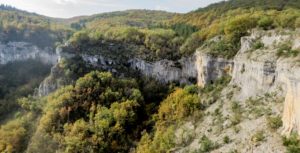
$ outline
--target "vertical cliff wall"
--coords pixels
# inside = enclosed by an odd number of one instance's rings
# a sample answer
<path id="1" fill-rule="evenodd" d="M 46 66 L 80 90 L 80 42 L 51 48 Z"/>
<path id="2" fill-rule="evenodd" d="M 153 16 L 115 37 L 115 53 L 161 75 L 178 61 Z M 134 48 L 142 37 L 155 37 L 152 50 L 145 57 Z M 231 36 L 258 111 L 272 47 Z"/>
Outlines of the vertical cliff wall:
<path id="1" fill-rule="evenodd" d="M 195 55 L 196 57 L 196 62 L 195 62 L 197 74 L 197 84 L 202 87 L 209 83 L 212 83 L 219 78 L 226 75 L 230 75 L 232 74 L 233 62 L 232 60 L 228 60 L 223 58 L 219 58 L 213 57 L 207 54 L 203 53 L 202 54 L 200 49 L 199 51 L 197 51 Z"/>
<path id="2" fill-rule="evenodd" d="M 197 50 L 195 54 L 190 57 L 185 57 L 177 61 L 163 60 L 151 63 L 140 59 L 134 59 L 129 61 L 132 68 L 141 71 L 142 74 L 153 77 L 161 81 L 166 83 L 170 82 L 177 81 L 181 83 L 196 83 L 200 86 L 203 86 L 214 81 L 219 78 L 227 74 L 231 74 L 233 63 L 231 60 L 227 60 L 222 58 L 215 58 L 207 54 L 201 52 L 201 50 Z"/>
<path id="3" fill-rule="evenodd" d="M 32 59 L 39 59 L 43 62 L 47 64 L 53 64 L 53 65 L 57 63 L 57 58 L 58 58 L 56 54 L 51 47 L 42 49 L 34 45 L 24 42 L 17 42 L 1 43 L 0 41 L 0 64 L 7 64 L 7 63 L 16 61 Z"/>
<path id="4" fill-rule="evenodd" d="M 251 36 L 242 38 L 241 43 L 242 47 L 234 59 L 234 66 L 231 84 L 234 84 L 240 87 L 241 91 L 238 97 L 239 100 L 244 100 L 252 96 L 261 95 L 266 93 L 275 92 L 284 96 L 285 96 L 284 108 L 282 120 L 283 122 L 283 134 L 289 135 L 293 129 L 300 131 L 300 105 L 299 100 L 300 84 L 300 70 L 299 55 L 296 56 L 291 54 L 291 52 L 299 51 L 300 39 L 299 31 L 280 31 L 282 32 L 274 31 L 258 31 L 254 30 Z M 283 45 L 289 45 L 286 50 L 283 51 L 285 55 L 280 57 L 278 53 Z M 260 48 L 255 47 L 257 43 L 261 43 Z"/>
<path id="5" fill-rule="evenodd" d="M 184 57 L 176 61 L 166 60 L 167 59 L 153 62 L 149 62 L 142 59 L 136 58 L 129 59 L 126 63 L 120 63 L 120 61 L 115 61 L 111 59 L 101 55 L 93 55 L 83 54 L 77 55 L 63 51 L 61 47 L 56 48 L 56 53 L 58 57 L 58 63 L 64 59 L 69 59 L 74 57 L 79 56 L 88 64 L 101 69 L 102 70 L 109 71 L 113 73 L 118 73 L 118 70 L 114 68 L 121 66 L 122 65 L 126 65 L 130 68 L 138 71 L 145 76 L 152 77 L 160 81 L 165 83 L 178 82 L 181 84 L 185 84 L 196 83 L 201 86 L 211 83 L 215 80 L 227 74 L 231 74 L 233 63 L 231 60 L 227 60 L 222 58 L 214 58 L 211 56 L 201 52 L 201 50 L 198 51 L 193 55 L 189 57 Z M 63 84 L 57 83 L 57 78 L 60 76 L 58 72 L 60 72 L 58 64 L 52 68 L 51 75 L 41 83 L 39 90 L 39 95 L 43 96 L 47 95 L 55 90 Z"/>

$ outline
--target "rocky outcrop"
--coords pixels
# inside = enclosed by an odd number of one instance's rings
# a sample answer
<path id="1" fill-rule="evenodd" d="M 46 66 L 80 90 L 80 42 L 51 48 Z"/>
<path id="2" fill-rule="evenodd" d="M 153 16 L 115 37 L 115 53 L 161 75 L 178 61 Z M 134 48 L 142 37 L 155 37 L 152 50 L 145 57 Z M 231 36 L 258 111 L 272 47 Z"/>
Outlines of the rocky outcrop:
<path id="1" fill-rule="evenodd" d="M 10 62 L 25 60 L 32 59 L 38 59 L 47 64 L 53 64 L 53 65 L 57 63 L 57 58 L 58 58 L 55 52 L 50 48 L 46 48 L 42 49 L 34 45 L 24 42 L 15 42 L 1 43 L 0 41 L 0 64 L 6 64 Z"/>
<path id="2" fill-rule="evenodd" d="M 109 58 L 107 58 L 101 55 L 94 55 L 82 54 L 78 55 L 69 53 L 63 51 L 61 47 L 58 47 L 56 50 L 58 57 L 59 62 L 65 59 L 69 59 L 74 57 L 79 56 L 88 64 L 101 69 L 107 71 L 114 73 L 118 73 L 116 67 L 125 66 L 138 71 L 142 73 L 143 75 L 154 78 L 164 83 L 178 82 L 182 84 L 198 83 L 198 85 L 203 86 L 210 83 L 226 74 L 231 74 L 233 63 L 231 60 L 227 60 L 222 58 L 213 58 L 212 56 L 202 53 L 201 54 L 201 50 L 198 51 L 193 55 L 189 57 L 184 57 L 177 61 L 165 60 L 150 62 L 137 58 L 130 59 L 124 63 L 120 63 L 120 61 L 115 61 Z M 52 69 L 51 77 L 53 79 L 48 78 L 40 85 L 39 90 L 39 95 L 43 96 L 47 95 L 56 89 L 61 86 L 55 80 L 55 75 L 52 75 L 52 73 L 56 74 L 57 66 Z"/>
<path id="3" fill-rule="evenodd" d="M 38 96 L 44 96 L 48 95 L 56 90 L 61 87 L 68 84 L 73 83 L 71 82 L 75 80 L 69 80 L 69 78 L 66 78 L 64 70 L 60 67 L 59 63 L 63 61 L 65 59 L 71 59 L 77 56 L 80 56 L 85 63 L 87 64 L 105 71 L 109 71 L 113 73 L 115 73 L 118 71 L 113 68 L 114 66 L 112 65 L 116 65 L 118 64 L 114 61 L 108 58 L 104 58 L 103 56 L 99 55 L 92 55 L 82 54 L 80 55 L 68 53 L 63 51 L 61 47 L 57 47 L 56 50 L 57 57 L 58 61 L 58 63 L 52 67 L 50 75 L 40 84 L 38 91 Z"/>
<path id="4" fill-rule="evenodd" d="M 181 83 L 189 83 L 193 82 L 198 84 L 199 86 L 203 86 L 207 84 L 207 83 L 211 83 L 217 79 L 227 74 L 231 74 L 232 66 L 232 61 L 221 58 L 213 58 L 212 56 L 205 54 L 198 51 L 192 56 L 183 58 L 177 61 L 163 60 L 151 63 L 140 59 L 134 59 L 129 62 L 132 68 L 141 71 L 141 73 L 147 76 L 153 77 L 163 82 L 172 82 L 177 81 Z"/>
<path id="5" fill-rule="evenodd" d="M 300 66 L 298 61 L 299 57 L 278 57 L 276 54 L 281 45 L 286 44 L 290 45 L 290 49 L 299 50 L 300 40 L 299 31 L 292 32 L 286 31 L 281 32 L 273 31 L 253 31 L 251 36 L 245 37 L 241 40 L 242 45 L 241 49 L 234 59 L 234 66 L 231 84 L 234 84 L 240 87 L 241 91 L 237 99 L 244 100 L 253 96 L 272 92 L 276 92 L 285 96 L 283 119 L 283 134 L 289 135 L 293 129 L 300 131 L 300 106 L 299 102 L 300 82 Z M 254 49 L 254 44 L 258 42 L 262 43 L 264 46 L 258 49 Z M 289 52 L 290 50 L 284 51 Z"/>
<path id="6" fill-rule="evenodd" d="M 44 96 L 48 95 L 64 85 L 68 84 L 67 83 L 67 81 L 61 76 L 64 76 L 64 71 L 58 66 L 60 65 L 55 65 L 55 66 L 51 68 L 51 72 L 49 76 L 43 80 L 43 81 L 39 86 L 37 95 L 41 97 Z"/>
<path id="7" fill-rule="evenodd" d="M 4 43 L 0 42 L 0 64 L 6 64 L 11 62 L 28 60 L 31 59 L 38 60 L 46 64 L 49 64 L 54 65 L 58 62 L 58 57 L 51 47 L 41 48 L 40 48 L 35 45 L 25 42 L 12 42 Z M 57 84 L 51 83 L 49 82 L 49 78 L 43 82 L 39 88 L 38 93 L 38 95 L 45 95 L 57 89 Z"/>
<path id="8" fill-rule="evenodd" d="M 281 81 L 285 81 L 286 85 L 286 93 L 284 105 L 284 110 L 282 120 L 283 118 L 283 129 L 282 134 L 287 135 L 289 135 L 292 131 L 293 130 L 297 130 L 299 134 L 300 130 L 300 112 L 299 107 L 300 109 L 300 102 L 299 104 L 300 98 L 300 94 L 299 96 L 300 90 L 300 79 L 295 77 L 295 76 L 287 74 L 288 75 L 283 75 L 281 79 L 284 79 Z M 294 71 L 294 74 L 300 75 L 299 71 L 300 69 Z"/>
<path id="9" fill-rule="evenodd" d="M 223 58 L 217 58 L 210 56 L 211 55 L 201 53 L 201 51 L 200 51 L 196 53 L 196 64 L 195 62 L 197 73 L 197 84 L 202 87 L 209 83 L 212 83 L 223 76 L 232 74 L 233 62 L 232 60 L 228 60 Z"/>
<path id="10" fill-rule="evenodd" d="M 160 81 L 166 83 L 171 82 L 175 82 L 177 81 L 181 83 L 186 83 L 196 78 L 197 74 L 197 72 L 195 66 L 195 61 L 193 56 L 192 58 L 188 58 L 178 61 L 163 60 L 151 63 L 140 59 L 133 59 L 129 61 L 131 67 L 136 70 L 140 71 L 143 74 L 147 76 L 155 78 Z"/>

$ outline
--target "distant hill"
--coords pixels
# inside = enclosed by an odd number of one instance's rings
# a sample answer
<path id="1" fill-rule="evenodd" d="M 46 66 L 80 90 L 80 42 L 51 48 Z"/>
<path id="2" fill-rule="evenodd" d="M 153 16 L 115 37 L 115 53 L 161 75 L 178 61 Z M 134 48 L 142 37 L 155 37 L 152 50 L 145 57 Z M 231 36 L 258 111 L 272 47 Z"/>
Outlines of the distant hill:
<path id="1" fill-rule="evenodd" d="M 69 27 L 61 22 L 59 22 L 57 18 L 52 18 L 21 10 L 10 6 L 4 5 L 0 5 L 0 42 L 17 41 L 24 41 L 32 43 L 41 47 L 52 46 L 57 42 L 60 42 L 67 37 L 71 31 Z"/>
<path id="2" fill-rule="evenodd" d="M 256 8 L 265 9 L 271 9 L 282 10 L 288 8 L 300 8 L 300 1 L 298 0 L 231 0 L 227 1 L 223 1 L 218 3 L 212 4 L 207 7 L 203 8 L 200 8 L 194 12 L 203 12 L 211 10 L 222 12 L 230 10 L 239 8 L 242 9 Z"/>
<path id="3" fill-rule="evenodd" d="M 63 39 L 68 39 L 71 33 L 77 30 L 86 29 L 84 28 L 91 29 L 102 27 L 138 27 L 145 28 L 153 26 L 156 26 L 173 18 L 176 13 L 171 13 L 163 11 L 141 10 L 133 10 L 121 11 L 97 14 L 89 16 L 80 16 L 67 19 L 53 18 L 21 10 L 11 6 L 5 5 L 0 5 L 0 41 L 4 42 L 11 41 L 28 41 L 43 47 L 51 45 L 54 45 L 55 42 L 62 42 Z"/>
<path id="4" fill-rule="evenodd" d="M 142 27 L 146 27 L 153 26 L 171 19 L 174 17 L 175 13 L 171 13 L 163 11 L 143 10 L 128 10 L 126 11 L 121 11 L 105 13 L 98 14 L 90 16 L 74 17 L 76 18 L 67 19 L 67 21 L 73 20 L 74 21 L 75 20 L 71 25 L 73 28 L 78 29 L 85 27 L 90 28 L 94 28 L 98 26 L 108 25 L 109 26 L 125 26 Z M 77 22 L 76 19 L 78 20 Z"/>
<path id="5" fill-rule="evenodd" d="M 253 9 L 257 11 L 275 10 L 280 11 L 288 9 L 299 9 L 300 7 L 300 1 L 298 0 L 229 0 L 227 1 L 223 1 L 218 3 L 212 4 L 206 7 L 197 9 L 197 10 L 189 12 L 190 13 L 174 16 L 176 17 L 172 20 L 176 23 L 177 22 L 181 22 L 190 24 L 196 26 L 207 26 L 212 23 L 216 20 L 225 16 L 227 12 L 234 12 L 234 10 L 246 10 Z M 241 12 L 242 14 L 246 12 Z M 235 14 L 238 15 L 242 15 L 240 14 Z"/>

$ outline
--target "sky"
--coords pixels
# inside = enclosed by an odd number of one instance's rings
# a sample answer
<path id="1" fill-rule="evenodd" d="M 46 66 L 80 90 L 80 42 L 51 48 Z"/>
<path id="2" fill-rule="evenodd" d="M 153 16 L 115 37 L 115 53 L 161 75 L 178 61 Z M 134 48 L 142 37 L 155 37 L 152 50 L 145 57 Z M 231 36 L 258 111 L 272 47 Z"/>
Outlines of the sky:
<path id="1" fill-rule="evenodd" d="M 0 4 L 4 4 L 13 6 L 19 9 L 25 10 L 30 12 L 34 12 L 39 14 L 48 16 L 52 17 L 67 18 L 76 16 L 97 14 L 97 13 L 117 11 L 132 9 L 140 9 L 163 10 L 172 12 L 185 13 L 194 10 L 201 7 L 204 7 L 212 3 L 218 2 L 223 0 L 0 0 Z"/>

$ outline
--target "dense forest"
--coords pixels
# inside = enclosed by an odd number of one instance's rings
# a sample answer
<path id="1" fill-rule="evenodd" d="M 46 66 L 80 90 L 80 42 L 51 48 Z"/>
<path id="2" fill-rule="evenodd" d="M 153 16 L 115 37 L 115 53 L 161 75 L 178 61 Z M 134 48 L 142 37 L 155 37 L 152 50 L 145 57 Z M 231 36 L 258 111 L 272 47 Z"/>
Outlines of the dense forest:
<path id="1" fill-rule="evenodd" d="M 226 5 L 220 4 L 215 4 L 205 8 L 205 11 L 195 11 L 185 14 L 175 14 L 173 18 L 161 22 L 159 18 L 157 24 L 146 26 L 131 25 L 124 21 L 123 17 L 114 18 L 108 21 L 103 20 L 87 22 L 91 25 L 75 33 L 69 41 L 74 44 L 90 44 L 86 46 L 95 46 L 95 43 L 104 40 L 110 42 L 125 43 L 126 45 L 130 44 L 135 46 L 134 55 L 138 55 L 145 59 L 151 61 L 159 59 L 177 59 L 183 56 L 192 55 L 200 46 L 210 46 L 209 53 L 213 55 L 227 58 L 231 58 L 236 54 L 239 49 L 240 45 L 239 41 L 241 37 L 247 35 L 250 29 L 257 28 L 267 30 L 280 28 L 295 29 L 299 27 L 300 15 L 299 9 L 290 0 L 288 4 L 287 1 L 274 1 L 274 8 L 270 7 L 262 8 L 260 1 L 252 2 L 249 9 L 242 7 L 244 3 L 239 3 L 239 1 L 229 1 Z M 75 46 L 74 51 L 95 53 L 97 49 L 91 50 L 94 47 Z M 218 43 L 210 43 L 206 40 L 222 35 L 222 40 Z M 109 26 L 104 22 L 113 23 L 114 26 Z M 90 26 L 94 23 L 102 26 Z M 286 6 L 281 9 L 275 6 Z M 220 11 L 221 5 L 225 11 Z M 233 3 L 236 5 L 227 5 Z M 135 22 L 135 17 L 132 22 Z"/>
<path id="2" fill-rule="evenodd" d="M 200 119 L 205 115 L 204 110 L 218 99 L 223 88 L 227 86 L 230 81 L 230 76 L 223 77 L 203 88 L 191 84 L 187 85 L 174 82 L 166 84 L 149 77 L 145 77 L 134 70 L 125 69 L 126 65 L 118 65 L 117 71 L 128 72 L 121 76 L 109 72 L 105 72 L 100 68 L 85 67 L 80 58 L 75 57 L 67 61 L 63 61 L 56 66 L 61 70 L 62 76 L 68 79 L 68 85 L 64 86 L 47 96 L 39 97 L 35 95 L 35 90 L 39 84 L 50 72 L 50 65 L 42 64 L 38 61 L 23 61 L 0 66 L 0 152 L 15 153 L 25 152 L 30 153 L 42 152 L 47 153 L 59 152 L 74 153 L 106 152 L 119 153 L 127 152 L 148 153 L 162 153 L 171 152 L 175 145 L 175 129 L 184 121 L 188 119 Z M 176 60 L 193 54 L 198 49 L 202 47 L 208 47 L 207 53 L 213 56 L 228 59 L 232 59 L 240 48 L 240 38 L 247 35 L 252 28 L 267 30 L 276 29 L 295 29 L 300 28 L 300 2 L 296 0 L 231 0 L 215 4 L 184 14 L 177 14 L 160 11 L 140 10 L 133 10 L 109 13 L 63 20 L 51 18 L 24 11 L 8 6 L 0 5 L 0 41 L 4 43 L 11 41 L 23 41 L 32 43 L 40 47 L 60 47 L 67 53 L 95 55 L 99 54 L 120 61 L 136 57 L 152 62 L 163 59 Z M 204 146 L 200 153 L 208 152 L 218 146 L 211 142 L 209 138 L 204 135 L 199 144 Z M 284 138 L 294 152 L 300 152 L 300 141 L 292 137 L 291 139 Z M 221 38 L 217 43 L 209 41 L 213 38 Z"/>
<path id="3" fill-rule="evenodd" d="M 4 65 L 0 65 L 0 73 L 1 71 L 0 78 L 0 115 L 3 116 L 8 115 L 12 115 L 11 113 L 20 108 L 17 102 L 17 99 L 28 95 L 34 93 L 34 90 L 39 84 L 49 73 L 51 65 L 44 64 L 39 61 L 35 60 L 29 60 L 27 61 L 23 61 L 11 63 Z M 5 117 L 2 117 L 0 121 L 1 122 Z"/>

